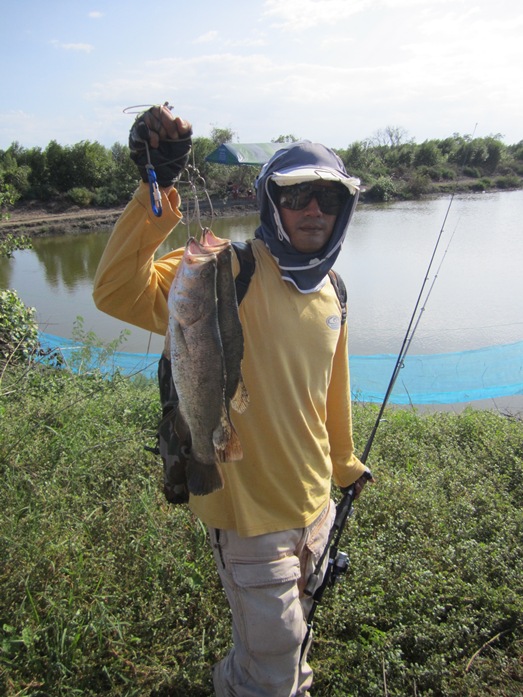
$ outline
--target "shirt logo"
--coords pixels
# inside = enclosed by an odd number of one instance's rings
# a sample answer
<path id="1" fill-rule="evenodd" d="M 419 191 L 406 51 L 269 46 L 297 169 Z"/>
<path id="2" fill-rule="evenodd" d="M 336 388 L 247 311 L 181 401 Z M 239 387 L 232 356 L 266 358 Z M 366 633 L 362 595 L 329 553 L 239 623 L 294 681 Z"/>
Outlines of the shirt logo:
<path id="1" fill-rule="evenodd" d="M 339 330 L 341 325 L 341 319 L 339 316 L 335 315 L 331 315 L 326 319 L 326 323 L 329 328 L 333 330 Z"/>

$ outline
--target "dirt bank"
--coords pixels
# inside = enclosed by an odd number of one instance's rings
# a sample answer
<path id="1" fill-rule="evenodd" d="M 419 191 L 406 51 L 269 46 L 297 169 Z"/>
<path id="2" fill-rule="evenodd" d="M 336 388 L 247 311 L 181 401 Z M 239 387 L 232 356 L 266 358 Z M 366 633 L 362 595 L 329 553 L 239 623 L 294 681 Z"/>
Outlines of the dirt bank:
<path id="1" fill-rule="evenodd" d="M 123 209 L 103 209 L 73 210 L 57 213 L 51 213 L 44 209 L 18 209 L 9 213 L 9 218 L 0 222 L 0 239 L 4 239 L 9 234 L 16 236 L 40 237 L 67 234 L 79 234 L 89 232 L 94 229 L 111 228 Z"/>
<path id="2" fill-rule="evenodd" d="M 124 206 L 109 209 L 105 208 L 80 208 L 76 206 L 60 207 L 52 204 L 48 206 L 33 203 L 31 204 L 19 205 L 9 211 L 8 218 L 0 222 L 0 239 L 4 239 L 9 234 L 17 236 L 39 237 L 88 233 L 97 229 L 108 229 L 112 227 L 123 210 Z M 256 202 L 250 198 L 246 200 L 233 200 L 214 203 L 214 216 L 219 217 L 232 217 L 252 213 L 257 210 Z M 202 204 L 202 213 L 206 213 Z"/>

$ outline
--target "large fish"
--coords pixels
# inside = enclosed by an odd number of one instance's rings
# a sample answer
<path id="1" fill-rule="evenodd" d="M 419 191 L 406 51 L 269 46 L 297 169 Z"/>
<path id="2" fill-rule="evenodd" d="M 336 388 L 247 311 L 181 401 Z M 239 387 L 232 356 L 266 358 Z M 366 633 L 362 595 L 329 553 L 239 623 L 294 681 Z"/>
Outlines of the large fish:
<path id="1" fill-rule="evenodd" d="M 189 491 L 196 495 L 204 495 L 223 487 L 223 480 L 219 466 L 222 462 L 241 459 L 243 455 L 238 437 L 229 419 L 226 392 L 226 370 L 218 316 L 217 281 L 218 256 L 201 245 L 194 238 L 190 238 L 186 245 L 180 266 L 171 287 L 168 300 L 169 312 L 169 330 L 172 374 L 179 400 L 178 414 L 176 427 L 181 439 L 187 440 L 190 435 L 191 448 L 187 466 L 187 483 Z"/>
<path id="2" fill-rule="evenodd" d="M 243 381 L 241 366 L 244 350 L 244 344 L 242 328 L 239 316 L 235 284 L 232 269 L 232 242 L 228 239 L 219 238 L 208 228 L 204 228 L 200 241 L 204 248 L 217 255 L 217 282 L 218 318 L 224 356 L 226 379 L 225 393 L 227 402 L 239 413 L 243 413 L 248 406 L 249 398 Z"/>

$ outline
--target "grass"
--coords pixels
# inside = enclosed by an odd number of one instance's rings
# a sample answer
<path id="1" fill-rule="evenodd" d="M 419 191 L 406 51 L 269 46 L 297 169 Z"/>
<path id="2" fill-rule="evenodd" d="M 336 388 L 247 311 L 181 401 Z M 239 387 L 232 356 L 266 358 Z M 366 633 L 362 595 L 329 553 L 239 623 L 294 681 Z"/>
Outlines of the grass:
<path id="1" fill-rule="evenodd" d="M 116 377 L 106 381 L 96 374 L 76 375 L 39 366 L 10 366 L 0 377 L 0 638 L 0 693 L 7 697 L 96 696 L 202 697 L 213 694 L 209 667 L 230 649 L 229 616 L 202 526 L 185 507 L 168 506 L 161 491 L 161 466 L 143 446 L 153 445 L 159 410 L 156 384 Z M 434 696 L 521 696 L 523 689 L 523 422 L 486 411 L 422 415 L 414 411 L 390 411 L 379 432 L 369 461 L 379 482 L 366 490 L 347 529 L 344 541 L 352 563 L 347 578 L 326 596 L 316 615 L 316 638 L 311 656 L 315 677 L 315 697 Z M 355 440 L 362 448 L 377 412 L 373 407 L 355 404 Z"/>

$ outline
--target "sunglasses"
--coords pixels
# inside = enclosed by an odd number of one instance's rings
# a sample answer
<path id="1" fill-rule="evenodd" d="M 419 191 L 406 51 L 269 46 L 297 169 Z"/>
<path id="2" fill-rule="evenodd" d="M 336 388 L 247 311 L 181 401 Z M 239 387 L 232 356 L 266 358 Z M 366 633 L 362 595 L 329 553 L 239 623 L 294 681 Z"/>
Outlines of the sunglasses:
<path id="1" fill-rule="evenodd" d="M 313 183 L 301 183 L 294 185 L 279 187 L 279 206 L 283 208 L 297 211 L 302 210 L 307 207 L 313 198 L 315 198 L 322 213 L 330 215 L 337 215 L 340 209 L 348 198 L 349 194 L 348 190 L 341 184 L 326 187 Z"/>

